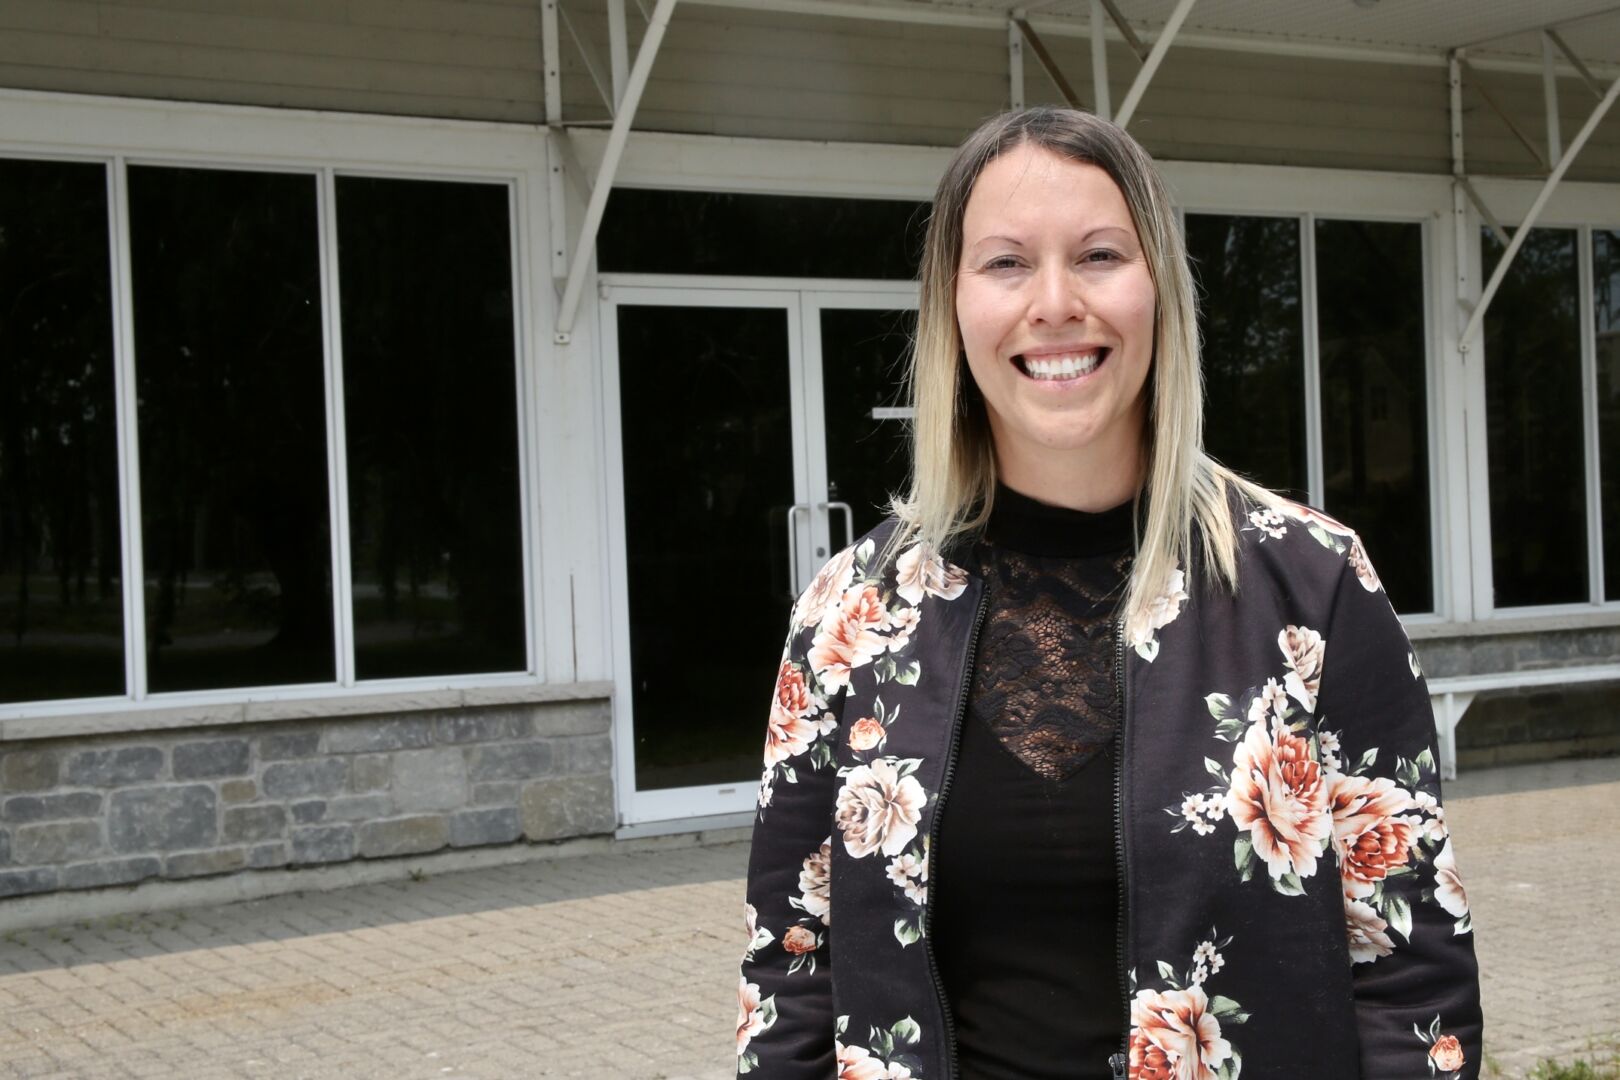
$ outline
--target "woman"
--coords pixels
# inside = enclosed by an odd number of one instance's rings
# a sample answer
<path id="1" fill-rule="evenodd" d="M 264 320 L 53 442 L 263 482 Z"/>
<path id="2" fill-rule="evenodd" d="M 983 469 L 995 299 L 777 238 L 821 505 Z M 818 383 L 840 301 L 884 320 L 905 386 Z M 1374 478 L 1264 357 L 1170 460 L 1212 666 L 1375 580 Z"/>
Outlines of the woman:
<path id="1" fill-rule="evenodd" d="M 738 1070 L 775 1078 L 1232 1078 L 1476 1077 L 1482 1031 L 1470 925 L 1440 803 L 1432 718 L 1418 662 L 1353 531 L 1240 479 L 1201 452 L 1201 390 L 1193 294 L 1173 210 L 1147 154 L 1119 128 L 1078 111 L 1032 108 L 992 118 L 962 145 L 940 181 L 927 238 L 911 384 L 916 407 L 913 486 L 889 522 L 829 562 L 796 605 L 771 711 L 748 887 L 748 945 L 739 986 Z"/>

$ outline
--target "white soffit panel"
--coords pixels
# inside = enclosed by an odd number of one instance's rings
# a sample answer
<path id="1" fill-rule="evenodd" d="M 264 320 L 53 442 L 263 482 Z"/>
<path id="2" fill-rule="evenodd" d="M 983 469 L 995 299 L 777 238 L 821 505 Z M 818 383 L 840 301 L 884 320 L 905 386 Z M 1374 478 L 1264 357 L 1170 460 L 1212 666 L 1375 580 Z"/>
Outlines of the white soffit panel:
<path id="1" fill-rule="evenodd" d="M 1198 0 L 1182 28 L 1183 37 L 1242 39 L 1358 51 L 1443 54 L 1451 48 L 1468 47 L 1475 58 L 1541 62 L 1541 28 L 1554 27 L 1581 60 L 1604 66 L 1620 64 L 1620 4 L 1615 0 Z M 1089 24 L 1090 0 L 859 0 L 870 8 L 930 9 L 947 13 L 1002 16 L 1019 7 L 1034 19 L 1074 23 L 1078 30 Z M 1115 6 L 1144 38 L 1149 40 L 1166 23 L 1176 0 L 1115 0 Z"/>

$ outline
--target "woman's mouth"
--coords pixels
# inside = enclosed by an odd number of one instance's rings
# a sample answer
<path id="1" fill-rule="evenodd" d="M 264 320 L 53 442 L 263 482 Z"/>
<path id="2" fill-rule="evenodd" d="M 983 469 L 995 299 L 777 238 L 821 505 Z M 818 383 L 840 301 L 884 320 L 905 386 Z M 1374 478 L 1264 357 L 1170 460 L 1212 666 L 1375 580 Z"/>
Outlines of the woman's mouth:
<path id="1" fill-rule="evenodd" d="M 1104 363 L 1111 350 L 1104 346 L 1090 349 L 1061 353 L 1050 353 L 1032 356 L 1020 353 L 1012 358 L 1022 374 L 1037 381 L 1061 381 L 1078 379 L 1090 374 Z"/>

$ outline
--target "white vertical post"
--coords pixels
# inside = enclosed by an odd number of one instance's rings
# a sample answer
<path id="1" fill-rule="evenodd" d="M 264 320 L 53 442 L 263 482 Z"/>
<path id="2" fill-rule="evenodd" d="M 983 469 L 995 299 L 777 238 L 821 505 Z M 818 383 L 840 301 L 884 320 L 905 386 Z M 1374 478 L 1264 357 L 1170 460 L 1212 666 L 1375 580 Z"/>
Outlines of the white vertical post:
<path id="1" fill-rule="evenodd" d="M 552 277 L 559 291 L 568 274 L 566 198 L 563 157 L 557 142 L 568 137 L 561 127 L 562 117 L 558 0 L 542 0 L 543 95 L 546 132 L 547 187 L 549 222 L 549 259 Z"/>
<path id="2" fill-rule="evenodd" d="M 1561 144 L 1555 60 L 1556 47 L 1545 31 L 1541 34 L 1543 61 L 1543 91 L 1546 116 L 1548 161 L 1555 166 L 1562 155 Z"/>
<path id="3" fill-rule="evenodd" d="M 1020 109 L 1025 107 L 1025 78 L 1023 60 L 1023 38 L 1015 20 L 1025 17 L 1022 9 L 1016 9 L 1007 22 L 1007 35 L 1009 87 L 1009 108 Z"/>
<path id="4" fill-rule="evenodd" d="M 332 588 L 336 682 L 345 688 L 355 684 L 353 598 L 350 525 L 348 512 L 346 416 L 341 319 L 335 170 L 323 167 L 318 178 L 318 230 L 321 241 L 322 320 L 325 343 L 326 417 L 328 448 L 329 508 L 333 573 Z"/>
<path id="5" fill-rule="evenodd" d="M 1301 307 L 1304 372 L 1305 420 L 1308 500 L 1311 504 L 1325 508 L 1321 384 L 1314 215 L 1307 213 L 1299 220 L 1301 261 Z"/>
<path id="6" fill-rule="evenodd" d="M 1602 501 L 1595 321 L 1595 273 L 1592 231 L 1591 226 L 1583 226 L 1578 230 L 1577 251 L 1579 294 L 1577 307 L 1581 324 L 1580 343 L 1584 441 L 1590 599 L 1596 605 L 1604 602 L 1605 590 L 1602 530 Z"/>
<path id="7" fill-rule="evenodd" d="M 134 332 L 127 163 L 120 155 L 108 163 L 111 292 L 112 296 L 115 430 L 117 435 L 120 504 L 118 517 L 121 536 L 121 579 L 123 584 L 125 648 L 126 693 L 137 702 L 147 697 L 147 679 L 144 592 L 144 567 Z"/>
<path id="8" fill-rule="evenodd" d="M 558 0 L 542 0 L 542 50 L 544 111 L 545 123 L 549 126 L 559 125 L 562 121 L 562 108 L 560 74 L 560 49 L 558 19 Z"/>
<path id="9" fill-rule="evenodd" d="M 1102 0 L 1090 0 L 1090 41 L 1094 108 L 1096 115 L 1106 120 L 1111 118 L 1111 104 L 1107 60 L 1107 45 L 1105 33 L 1106 14 Z"/>
<path id="10" fill-rule="evenodd" d="M 629 70 L 628 47 L 624 0 L 607 0 L 611 78 L 613 105 L 615 113 L 621 107 Z"/>

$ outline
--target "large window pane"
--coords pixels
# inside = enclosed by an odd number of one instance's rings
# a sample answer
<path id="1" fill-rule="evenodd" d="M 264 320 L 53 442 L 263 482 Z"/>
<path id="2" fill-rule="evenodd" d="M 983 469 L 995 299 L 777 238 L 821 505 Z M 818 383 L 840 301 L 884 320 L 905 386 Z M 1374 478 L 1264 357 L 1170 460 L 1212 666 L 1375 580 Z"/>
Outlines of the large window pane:
<path id="1" fill-rule="evenodd" d="M 1576 235 L 1571 229 L 1532 229 L 1485 315 L 1485 357 L 1488 472 L 1495 607 L 1587 602 L 1589 592 Z M 1504 250 L 1491 231 L 1482 230 L 1484 272 L 1490 275 Z"/>
<path id="2" fill-rule="evenodd" d="M 924 202 L 654 190 L 616 188 L 611 192 L 597 243 L 601 271 L 915 280 L 930 206 Z"/>
<path id="3" fill-rule="evenodd" d="M 344 177 L 337 180 L 339 251 L 356 667 L 361 678 L 525 670 L 526 666 L 509 198 L 505 185 Z"/>
<path id="4" fill-rule="evenodd" d="M 129 177 L 149 688 L 159 691 L 331 681 L 334 675 L 321 303 L 315 178 L 309 175 L 131 166 Z"/>
<path id="5" fill-rule="evenodd" d="M 1325 509 L 1357 528 L 1396 608 L 1404 612 L 1428 612 L 1434 608 L 1428 470 L 1423 248 L 1420 224 L 1317 220 L 1315 228 Z"/>
<path id="6" fill-rule="evenodd" d="M 1593 230 L 1593 266 L 1599 438 L 1605 600 L 1620 600 L 1620 230 Z"/>
<path id="7" fill-rule="evenodd" d="M 1199 324 L 1203 345 L 1203 369 L 1206 389 L 1205 446 L 1215 458 L 1267 486 L 1303 500 L 1308 490 L 1304 404 L 1299 223 L 1296 219 L 1189 214 L 1185 218 L 1187 246 L 1199 292 Z"/>
<path id="8" fill-rule="evenodd" d="M 122 596 L 105 166 L 97 164 L 0 160 L 0 702 L 122 694 L 125 690 Z"/>

